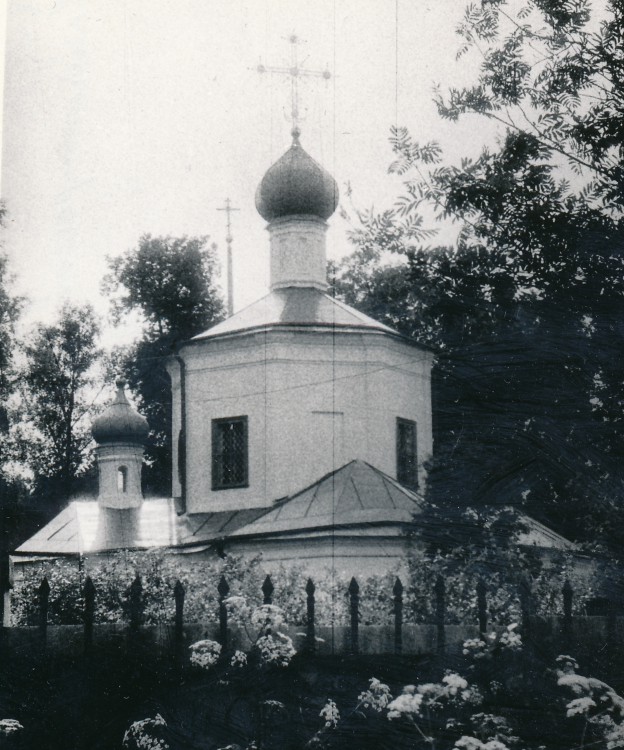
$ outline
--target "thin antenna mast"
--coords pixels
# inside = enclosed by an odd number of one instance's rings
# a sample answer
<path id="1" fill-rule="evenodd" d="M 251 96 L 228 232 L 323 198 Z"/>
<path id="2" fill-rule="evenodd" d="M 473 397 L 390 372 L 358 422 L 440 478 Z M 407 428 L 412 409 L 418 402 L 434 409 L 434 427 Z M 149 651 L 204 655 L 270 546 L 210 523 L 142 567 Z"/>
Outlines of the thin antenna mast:
<path id="1" fill-rule="evenodd" d="M 225 206 L 216 210 L 226 212 L 226 219 L 227 233 L 226 237 L 227 251 L 227 306 L 228 316 L 233 316 L 233 278 L 232 255 L 232 243 L 233 239 L 231 231 L 231 212 L 241 210 L 232 206 L 229 196 L 225 201 Z"/>

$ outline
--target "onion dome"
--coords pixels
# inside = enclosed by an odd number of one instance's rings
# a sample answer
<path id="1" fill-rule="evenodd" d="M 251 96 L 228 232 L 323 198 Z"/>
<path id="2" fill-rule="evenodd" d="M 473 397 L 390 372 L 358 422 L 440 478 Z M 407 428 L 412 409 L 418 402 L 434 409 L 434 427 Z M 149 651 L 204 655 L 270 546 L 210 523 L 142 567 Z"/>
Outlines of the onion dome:
<path id="1" fill-rule="evenodd" d="M 148 421 L 136 411 L 128 402 L 125 392 L 125 381 L 121 379 L 116 381 L 117 391 L 115 398 L 107 409 L 92 422 L 92 436 L 98 444 L 109 443 L 132 443 L 141 445 L 145 443 L 149 430 Z"/>
<path id="2" fill-rule="evenodd" d="M 294 129 L 292 146 L 282 157 L 269 168 L 258 187 L 256 194 L 256 207 L 261 216 L 268 221 L 294 215 L 313 215 L 325 220 L 331 216 L 337 207 L 339 194 L 337 184 L 333 177 L 305 152 L 299 142 L 299 131 Z"/>

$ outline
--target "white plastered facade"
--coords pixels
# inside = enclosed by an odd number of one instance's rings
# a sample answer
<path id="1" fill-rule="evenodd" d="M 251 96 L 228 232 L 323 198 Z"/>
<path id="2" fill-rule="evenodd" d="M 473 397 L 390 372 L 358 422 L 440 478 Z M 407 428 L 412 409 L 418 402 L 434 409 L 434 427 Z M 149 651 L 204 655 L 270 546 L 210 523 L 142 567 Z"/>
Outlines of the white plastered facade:
<path id="1" fill-rule="evenodd" d="M 182 425 L 182 400 L 185 404 L 186 438 L 186 511 L 192 513 L 264 507 L 311 484 L 321 476 L 358 457 L 396 478 L 396 418 L 413 420 L 417 426 L 417 444 L 421 489 L 426 477 L 422 465 L 432 453 L 430 374 L 432 354 L 395 336 L 377 331 L 342 331 L 293 327 L 288 329 L 277 328 L 194 342 L 184 347 L 179 356 L 184 361 L 184 400 L 181 396 L 181 367 L 175 359 L 170 366 L 173 389 L 174 494 L 182 492 L 178 472 L 177 437 Z M 248 417 L 248 487 L 213 491 L 211 474 L 211 420 L 239 416 Z"/>

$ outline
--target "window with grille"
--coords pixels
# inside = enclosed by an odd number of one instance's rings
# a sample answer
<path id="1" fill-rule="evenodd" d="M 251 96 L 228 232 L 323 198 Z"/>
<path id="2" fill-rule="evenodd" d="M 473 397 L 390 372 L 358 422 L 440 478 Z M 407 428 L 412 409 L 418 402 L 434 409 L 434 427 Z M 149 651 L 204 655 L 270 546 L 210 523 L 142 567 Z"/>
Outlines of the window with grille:
<path id="1" fill-rule="evenodd" d="M 417 427 L 416 422 L 407 419 L 397 418 L 396 432 L 397 454 L 397 480 L 406 487 L 414 488 L 418 487 L 417 437 Z"/>
<path id="2" fill-rule="evenodd" d="M 248 486 L 248 424 L 246 415 L 232 418 L 212 420 L 212 489 L 217 490 Z"/>

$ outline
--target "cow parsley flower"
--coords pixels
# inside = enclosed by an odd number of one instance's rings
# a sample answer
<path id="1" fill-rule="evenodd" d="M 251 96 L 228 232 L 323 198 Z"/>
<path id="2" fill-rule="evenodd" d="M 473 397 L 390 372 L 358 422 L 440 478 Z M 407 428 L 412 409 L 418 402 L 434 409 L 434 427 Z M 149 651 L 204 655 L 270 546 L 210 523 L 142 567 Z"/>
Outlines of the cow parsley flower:
<path id="1" fill-rule="evenodd" d="M 261 636 L 256 643 L 256 647 L 260 655 L 261 662 L 267 665 L 283 667 L 288 666 L 296 651 L 290 638 L 282 633 L 276 633 L 275 636 L 271 634 Z"/>
<path id="2" fill-rule="evenodd" d="M 148 718 L 134 722 L 124 734 L 123 743 L 123 747 L 127 750 L 170 750 L 170 746 L 162 737 L 158 736 L 167 725 L 163 717 L 158 713 L 155 718 Z"/>
<path id="3" fill-rule="evenodd" d="M 488 651 L 487 644 L 485 641 L 479 638 L 475 638 L 473 639 L 468 639 L 463 643 L 462 652 L 464 656 L 469 656 L 474 659 L 482 659 L 490 656 Z"/>
<path id="4" fill-rule="evenodd" d="M 449 672 L 444 677 L 442 681 L 447 685 L 447 690 L 449 695 L 454 696 L 461 691 L 465 691 L 468 687 L 468 682 L 458 674 Z"/>
<path id="5" fill-rule="evenodd" d="M 324 719 L 326 728 L 335 728 L 340 720 L 340 714 L 336 704 L 332 699 L 328 699 L 319 716 Z"/>
<path id="6" fill-rule="evenodd" d="M 221 654 L 222 646 L 218 642 L 206 639 L 198 641 L 190 646 L 191 655 L 190 660 L 191 664 L 207 670 L 216 664 Z"/>
<path id="7" fill-rule="evenodd" d="M 368 689 L 359 694 L 358 699 L 359 705 L 365 708 L 370 708 L 378 713 L 382 712 L 385 709 L 392 698 L 389 687 L 373 676 L 370 680 Z"/>
<path id="8" fill-rule="evenodd" d="M 514 623 L 508 626 L 505 632 L 501 634 L 499 641 L 500 646 L 508 649 L 512 651 L 518 651 L 522 649 L 522 639 L 520 634 L 514 631 L 518 625 Z"/>
<path id="9" fill-rule="evenodd" d="M 247 665 L 247 654 L 240 650 L 236 650 L 234 654 L 231 659 L 230 664 L 233 667 L 237 667 L 241 668 Z"/>
<path id="10" fill-rule="evenodd" d="M 282 609 L 276 605 L 266 604 L 255 609 L 251 615 L 251 622 L 254 627 L 260 629 L 263 633 L 270 629 L 274 631 L 279 629 L 284 622 L 284 617 Z"/>
<path id="11" fill-rule="evenodd" d="M 595 701 L 587 696 L 584 697 L 576 698 L 566 705 L 567 711 L 566 716 L 570 717 L 581 714 L 587 714 L 590 709 L 597 706 L 596 705 Z"/>
<path id="12" fill-rule="evenodd" d="M 12 719 L 0 719 L 0 735 L 8 736 L 17 732 L 24 728 L 18 720 Z"/>
<path id="13" fill-rule="evenodd" d="M 387 715 L 390 720 L 403 717 L 408 717 L 413 718 L 420 715 L 421 705 L 423 701 L 423 695 L 416 692 L 416 689 L 412 684 L 404 687 L 402 694 L 390 702 L 388 706 L 388 713 Z"/>

